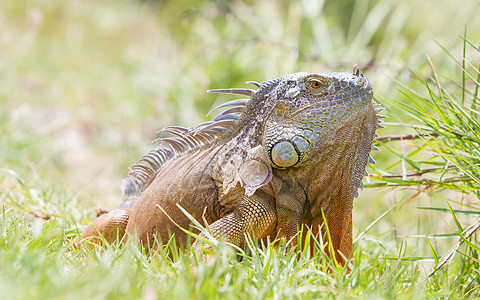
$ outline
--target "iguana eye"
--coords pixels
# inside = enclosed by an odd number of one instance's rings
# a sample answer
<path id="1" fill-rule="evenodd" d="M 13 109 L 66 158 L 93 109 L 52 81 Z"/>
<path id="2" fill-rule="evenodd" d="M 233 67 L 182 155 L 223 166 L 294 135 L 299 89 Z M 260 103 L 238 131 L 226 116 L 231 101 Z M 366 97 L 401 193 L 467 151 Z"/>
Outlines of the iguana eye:
<path id="1" fill-rule="evenodd" d="M 320 80 L 316 79 L 310 79 L 308 83 L 310 87 L 314 89 L 318 89 L 322 86 L 322 82 Z"/>

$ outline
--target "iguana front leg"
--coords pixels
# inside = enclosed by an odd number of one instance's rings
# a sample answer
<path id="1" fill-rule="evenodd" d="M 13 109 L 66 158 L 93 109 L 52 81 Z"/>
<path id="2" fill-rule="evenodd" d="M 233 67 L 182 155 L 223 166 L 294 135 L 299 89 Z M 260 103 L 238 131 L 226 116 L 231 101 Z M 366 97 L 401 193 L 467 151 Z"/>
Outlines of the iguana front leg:
<path id="1" fill-rule="evenodd" d="M 122 239 L 125 234 L 125 230 L 130 216 L 130 209 L 116 209 L 102 215 L 97 218 L 90 224 L 85 228 L 81 235 L 82 240 L 90 242 L 97 244 L 101 244 L 101 240 L 100 235 L 110 244 L 114 243 L 118 238 Z"/>
<path id="2" fill-rule="evenodd" d="M 242 246 L 245 242 L 245 234 L 253 234 L 257 240 L 265 237 L 271 233 L 275 228 L 277 223 L 277 217 L 274 205 L 274 199 L 269 194 L 258 192 L 249 197 L 243 195 L 240 204 L 235 211 L 209 225 L 208 228 L 215 237 L 220 237 L 224 238 L 226 242 L 231 243 L 238 246 Z M 199 246 L 197 241 L 197 247 Z"/>

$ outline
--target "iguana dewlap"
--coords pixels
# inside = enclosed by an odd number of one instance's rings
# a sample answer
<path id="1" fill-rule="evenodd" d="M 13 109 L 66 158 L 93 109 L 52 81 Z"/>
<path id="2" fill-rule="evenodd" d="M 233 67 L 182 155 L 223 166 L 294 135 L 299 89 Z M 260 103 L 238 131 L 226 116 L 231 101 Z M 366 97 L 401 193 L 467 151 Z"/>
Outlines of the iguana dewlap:
<path id="1" fill-rule="evenodd" d="M 173 233 L 178 245 L 191 240 L 171 220 L 183 228 L 190 228 L 190 221 L 178 207 L 182 207 L 201 223 L 207 220 L 209 231 L 240 247 L 245 241 L 245 235 L 253 232 L 256 239 L 283 237 L 292 239 L 303 224 L 311 227 L 314 233 L 324 232 L 322 210 L 328 225 L 334 250 L 340 259 L 339 251 L 347 258 L 352 251 L 352 206 L 364 174 L 378 123 L 377 111 L 372 102 L 373 92 L 371 84 L 355 65 L 353 73 L 297 73 L 261 83 L 250 82 L 258 89 L 230 89 L 209 91 L 243 95 L 247 98 L 224 103 L 215 109 L 228 108 L 214 118 L 193 128 L 167 127 L 162 130 L 172 136 L 159 139 L 161 146 L 145 155 L 133 166 L 124 182 L 125 201 L 119 208 L 97 218 L 82 233 L 82 238 L 97 237 L 99 232 L 111 243 L 118 237 L 135 235 L 147 246 L 153 245 L 155 240 L 166 242 Z"/>

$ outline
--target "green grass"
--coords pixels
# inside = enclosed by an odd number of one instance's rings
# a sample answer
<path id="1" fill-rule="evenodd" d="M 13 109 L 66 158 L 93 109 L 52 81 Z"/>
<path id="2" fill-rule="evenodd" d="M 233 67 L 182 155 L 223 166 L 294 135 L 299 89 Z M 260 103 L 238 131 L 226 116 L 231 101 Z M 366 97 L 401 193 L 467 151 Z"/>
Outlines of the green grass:
<path id="1" fill-rule="evenodd" d="M 479 51 L 480 6 L 474 1 L 416 1 L 285 1 L 79 1 L 1 1 L 0 6 L 0 276 L 0 290 L 4 299 L 127 298 L 278 298 L 479 298 L 480 270 L 478 232 L 480 187 Z M 74 248 L 73 243 L 82 227 L 94 218 L 96 209 L 113 209 L 122 199 L 120 184 L 130 165 L 150 149 L 157 130 L 167 125 L 191 126 L 203 121 L 210 108 L 232 97 L 206 95 L 207 88 L 244 87 L 247 80 L 262 81 L 296 71 L 349 71 L 356 62 L 374 85 L 377 101 L 386 106 L 387 128 L 377 131 L 382 138 L 375 143 L 382 151 L 373 153 L 378 165 L 368 167 L 370 175 L 354 206 L 355 241 L 351 274 L 332 265 L 319 246 L 312 257 L 301 249 L 292 249 L 280 241 L 276 247 L 251 244 L 241 256 L 221 243 L 208 263 L 198 260 L 189 250 L 181 251 L 170 245 L 146 256 L 132 239 L 124 248 L 114 245 L 106 249 Z M 401 141 L 397 135 L 416 135 Z"/>

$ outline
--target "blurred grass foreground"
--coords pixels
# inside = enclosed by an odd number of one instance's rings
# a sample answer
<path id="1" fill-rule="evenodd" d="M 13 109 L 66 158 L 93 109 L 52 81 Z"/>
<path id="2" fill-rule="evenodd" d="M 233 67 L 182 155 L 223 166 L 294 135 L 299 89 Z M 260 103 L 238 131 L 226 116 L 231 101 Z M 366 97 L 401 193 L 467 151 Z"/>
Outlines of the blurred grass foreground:
<path id="1" fill-rule="evenodd" d="M 480 122 L 479 77 L 480 5 L 475 0 L 339 1 L 226 1 L 132 1 L 21 0 L 0 2 L 0 245 L 0 289 L 5 299 L 146 298 L 277 298 L 480 298 L 480 268 L 478 234 L 480 211 Z M 379 131 L 377 164 L 369 167 L 364 189 L 354 206 L 354 231 L 356 238 L 352 273 L 347 276 L 345 268 L 333 268 L 321 254 L 311 257 L 299 248 L 300 258 L 285 247 L 249 247 L 240 260 L 229 247 L 219 247 L 209 264 L 169 246 L 147 256 L 132 242 L 121 248 L 116 244 L 107 249 L 73 249 L 72 242 L 81 228 L 95 217 L 95 209 L 113 209 L 122 198 L 120 184 L 130 165 L 151 148 L 156 131 L 167 125 L 193 126 L 201 122 L 212 107 L 231 98 L 205 94 L 211 88 L 245 87 L 245 80 L 263 81 L 295 72 L 349 71 L 357 63 L 374 86 L 377 101 L 387 108 L 387 128 Z"/>

